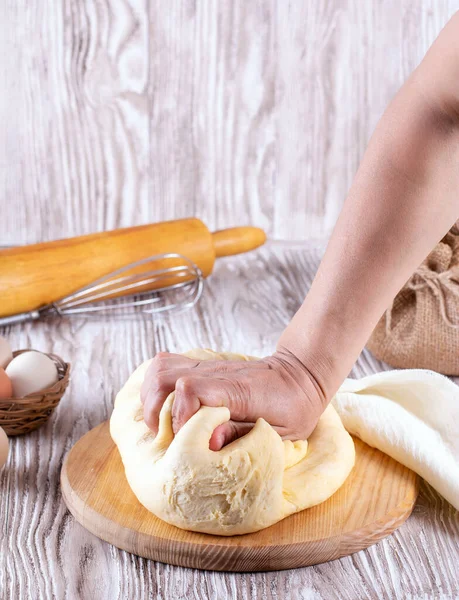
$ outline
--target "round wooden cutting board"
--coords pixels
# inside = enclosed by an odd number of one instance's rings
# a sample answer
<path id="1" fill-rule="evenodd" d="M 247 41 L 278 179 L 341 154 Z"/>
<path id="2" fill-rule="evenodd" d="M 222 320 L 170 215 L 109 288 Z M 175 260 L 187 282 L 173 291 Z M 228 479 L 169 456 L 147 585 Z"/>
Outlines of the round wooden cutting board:
<path id="1" fill-rule="evenodd" d="M 77 442 L 66 457 L 61 476 L 62 493 L 69 510 L 84 527 L 100 538 L 122 549 L 153 560 L 180 566 L 223 571 L 260 571 L 296 568 L 332 560 L 364 549 L 392 532 L 404 522 L 410 514 L 417 496 L 418 483 L 416 474 L 379 451 L 356 439 L 356 465 L 344 485 L 326 502 L 291 516 L 260 532 L 240 536 L 224 537 L 188 532 L 167 524 L 146 510 L 138 501 L 128 485 L 119 453 L 109 434 L 109 423 L 105 422 L 89 432 Z"/>

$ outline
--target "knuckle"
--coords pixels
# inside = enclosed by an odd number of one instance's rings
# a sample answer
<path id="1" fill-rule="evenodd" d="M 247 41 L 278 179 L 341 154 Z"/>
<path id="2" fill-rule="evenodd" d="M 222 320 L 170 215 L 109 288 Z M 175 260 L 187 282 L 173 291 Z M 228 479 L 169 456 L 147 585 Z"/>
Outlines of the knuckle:
<path id="1" fill-rule="evenodd" d="M 168 366 L 169 362 L 169 354 L 165 352 L 161 352 L 156 354 L 152 361 L 151 366 L 153 370 L 154 371 L 158 372 L 159 371 L 166 370 Z"/>
<path id="2" fill-rule="evenodd" d="M 182 377 L 177 380 L 175 388 L 177 393 L 182 397 L 187 398 L 194 395 L 195 387 L 195 383 L 192 377 Z"/>
<path id="3" fill-rule="evenodd" d="M 163 401 L 170 390 L 167 379 L 164 374 L 160 373 L 155 375 L 152 379 L 144 381 L 141 387 L 141 400 L 144 404 L 148 402 L 151 406 L 155 406 Z"/>

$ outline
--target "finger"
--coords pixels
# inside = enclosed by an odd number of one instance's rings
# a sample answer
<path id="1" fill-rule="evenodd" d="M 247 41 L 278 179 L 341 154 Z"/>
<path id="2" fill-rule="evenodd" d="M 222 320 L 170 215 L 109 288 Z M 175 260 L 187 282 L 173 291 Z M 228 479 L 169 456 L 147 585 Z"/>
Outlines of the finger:
<path id="1" fill-rule="evenodd" d="M 166 377 L 163 372 L 144 380 L 141 390 L 141 400 L 143 404 L 143 411 L 144 419 L 148 427 L 156 434 L 158 430 L 159 420 L 159 414 L 166 399 L 174 389 L 176 380 L 169 376 Z"/>
<path id="2" fill-rule="evenodd" d="M 180 355 L 164 352 L 160 352 L 153 359 L 147 370 L 140 392 L 140 397 L 141 401 L 144 406 L 144 419 L 149 428 L 155 433 L 157 433 L 159 424 L 159 414 L 164 402 L 168 396 L 175 388 L 175 384 L 178 378 L 199 364 L 200 362 Z"/>
<path id="3" fill-rule="evenodd" d="M 143 417 L 145 422 L 148 427 L 155 435 L 158 433 L 159 423 L 159 414 L 162 407 L 163 402 L 161 406 L 152 404 L 147 397 L 143 407 Z"/>
<path id="4" fill-rule="evenodd" d="M 199 361 L 177 354 L 165 352 L 158 352 L 151 361 L 146 374 L 146 378 L 154 376 L 159 372 L 166 371 L 173 369 L 188 368 L 192 368 L 199 364 Z"/>
<path id="5" fill-rule="evenodd" d="M 163 366 L 156 367 L 147 373 L 141 388 L 141 400 L 144 406 L 144 419 L 149 428 L 155 433 L 157 433 L 159 424 L 159 414 L 164 403 L 169 394 L 175 390 L 178 380 L 189 377 L 196 378 L 211 378 L 213 374 L 213 369 L 203 369 L 194 367 L 200 367 L 204 363 L 199 363 L 190 359 L 184 359 L 190 362 L 183 367 L 183 361 L 175 361 L 175 364 L 182 366 L 167 370 L 163 370 Z M 199 409 L 199 405 L 196 401 L 194 404 L 195 408 L 193 412 L 185 410 L 185 414 L 190 415 L 182 422 L 177 430 L 177 432 L 187 419 Z M 212 406 L 221 406 L 221 404 L 210 401 Z M 180 397 L 180 389 L 173 406 L 177 406 L 177 397 Z M 188 385 L 185 394 L 188 398 Z M 184 401 L 193 404 L 190 399 Z"/>
<path id="6" fill-rule="evenodd" d="M 156 434 L 159 422 L 159 414 L 163 405 L 169 394 L 175 390 L 177 381 L 182 378 L 190 375 L 190 369 L 174 369 L 169 371 L 162 371 L 149 378 L 144 380 L 141 391 L 141 399 L 144 405 L 144 419 L 149 428 Z M 208 373 L 199 373 L 193 371 L 193 377 L 210 377 Z"/>
<path id="7" fill-rule="evenodd" d="M 144 405 L 153 387 L 153 395 L 158 390 L 155 388 L 168 388 L 164 390 L 160 389 L 160 396 L 167 395 L 174 389 L 176 380 L 186 371 L 197 367 L 200 363 L 200 361 L 177 354 L 165 352 L 158 352 L 152 360 L 146 372 L 144 380 L 142 384 L 140 394 L 141 401 Z M 169 384 L 162 380 L 160 378 L 164 372 L 169 372 L 168 378 Z M 180 372 L 175 377 L 170 373 L 175 370 Z"/>
<path id="8" fill-rule="evenodd" d="M 145 404 L 147 398 L 153 381 L 155 380 L 157 374 L 161 371 L 166 369 L 166 365 L 169 365 L 169 353 L 161 352 L 156 354 L 154 358 L 151 361 L 146 372 L 141 388 L 140 393 L 140 398 L 142 403 Z"/>
<path id="9" fill-rule="evenodd" d="M 172 410 L 173 426 L 174 432 L 178 432 L 188 419 L 199 410 L 201 405 L 214 407 L 219 406 L 225 406 L 229 409 L 231 414 L 234 411 L 237 415 L 244 414 L 243 406 L 248 396 L 243 386 L 236 379 L 207 377 L 196 373 L 192 376 L 184 376 L 177 380 L 175 388 L 175 398 Z"/>
<path id="10" fill-rule="evenodd" d="M 144 392 L 143 409 L 144 420 L 147 425 L 154 433 L 158 433 L 159 419 L 159 415 L 163 405 L 170 393 L 174 391 L 177 377 L 170 374 L 166 375 L 163 371 L 150 381 L 145 381 L 143 385 Z"/>
<path id="11" fill-rule="evenodd" d="M 156 399 L 161 404 L 170 392 L 174 391 L 177 380 L 180 378 L 190 374 L 190 369 L 182 368 L 149 373 L 144 380 L 141 389 L 141 399 L 144 404 L 147 401 L 155 403 Z"/>
<path id="12" fill-rule="evenodd" d="M 176 354 L 162 352 L 157 354 L 152 361 L 146 373 L 144 381 L 141 388 L 141 400 L 144 404 L 152 388 L 160 392 L 160 396 L 170 393 L 174 389 L 177 379 L 188 374 L 188 371 L 192 370 L 206 375 L 219 374 L 233 374 L 239 376 L 249 375 L 248 369 L 253 369 L 254 363 L 248 363 L 248 361 L 226 361 L 222 360 L 212 361 L 207 360 L 203 361 L 195 360 Z M 260 362 L 262 368 L 269 369 L 269 365 Z"/>
<path id="13" fill-rule="evenodd" d="M 199 364 L 199 360 L 188 357 L 181 354 L 172 353 L 168 352 L 158 352 L 155 356 L 152 362 L 155 364 L 158 371 L 171 369 L 176 368 L 182 368 L 189 367 L 191 368 L 195 365 Z"/>
<path id="14" fill-rule="evenodd" d="M 255 423 L 250 423 L 231 421 L 218 426 L 214 431 L 209 442 L 209 448 L 214 451 L 218 451 L 224 446 L 241 437 L 248 433 L 253 427 Z"/>
<path id="15" fill-rule="evenodd" d="M 216 451 L 227 445 L 233 441 L 247 434 L 254 427 L 255 423 L 251 422 L 241 422 L 232 420 L 217 427 L 214 431 L 211 438 L 209 446 L 210 449 Z M 285 427 L 272 426 L 275 431 L 280 435 L 283 440 L 289 440 L 296 441 L 299 436 L 291 432 Z"/>

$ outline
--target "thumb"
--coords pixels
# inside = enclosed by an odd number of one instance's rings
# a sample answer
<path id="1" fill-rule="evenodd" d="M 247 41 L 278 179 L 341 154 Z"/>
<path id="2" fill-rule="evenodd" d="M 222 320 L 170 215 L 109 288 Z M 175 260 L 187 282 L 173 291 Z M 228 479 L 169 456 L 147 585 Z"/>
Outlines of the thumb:
<path id="1" fill-rule="evenodd" d="M 253 427 L 255 423 L 250 423 L 233 421 L 229 421 L 220 425 L 214 430 L 209 443 L 210 450 L 217 451 L 221 449 L 222 447 L 243 436 L 249 432 Z"/>

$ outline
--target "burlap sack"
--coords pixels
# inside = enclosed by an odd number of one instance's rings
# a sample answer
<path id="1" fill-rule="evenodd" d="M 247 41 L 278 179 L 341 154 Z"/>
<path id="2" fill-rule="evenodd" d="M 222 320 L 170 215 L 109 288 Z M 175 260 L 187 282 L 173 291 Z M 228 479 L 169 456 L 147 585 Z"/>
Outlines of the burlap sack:
<path id="1" fill-rule="evenodd" d="M 393 303 L 380 320 L 367 344 L 367 348 L 378 358 L 397 368 L 420 368 L 431 369 L 447 375 L 459 375 L 459 230 L 455 227 L 446 235 L 412 276 L 395 298 Z"/>

